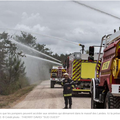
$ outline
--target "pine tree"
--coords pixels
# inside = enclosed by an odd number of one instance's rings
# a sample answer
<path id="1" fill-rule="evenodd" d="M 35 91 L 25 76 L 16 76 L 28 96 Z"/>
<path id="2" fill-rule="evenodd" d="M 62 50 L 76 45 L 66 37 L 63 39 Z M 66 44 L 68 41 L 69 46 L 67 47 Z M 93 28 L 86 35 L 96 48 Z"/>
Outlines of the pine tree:
<path id="1" fill-rule="evenodd" d="M 20 82 L 19 81 L 20 77 L 26 76 L 25 75 L 25 69 L 24 62 L 22 62 L 20 58 L 20 54 L 19 54 L 16 52 L 17 48 L 15 44 L 10 41 L 11 36 L 7 35 L 9 34 L 4 32 L 1 35 L 0 33 L 1 39 L 0 37 L 1 42 L 0 47 L 0 56 L 1 54 L 0 65 L 0 93 L 3 94 L 8 94 L 14 91 L 13 89 L 17 88 L 21 88 Z"/>
<path id="2" fill-rule="evenodd" d="M 28 32 L 28 34 L 25 32 L 21 32 L 21 35 L 19 37 L 18 34 L 15 38 L 16 40 L 27 45 L 31 47 L 35 47 L 36 43 L 36 38 L 30 34 Z"/>

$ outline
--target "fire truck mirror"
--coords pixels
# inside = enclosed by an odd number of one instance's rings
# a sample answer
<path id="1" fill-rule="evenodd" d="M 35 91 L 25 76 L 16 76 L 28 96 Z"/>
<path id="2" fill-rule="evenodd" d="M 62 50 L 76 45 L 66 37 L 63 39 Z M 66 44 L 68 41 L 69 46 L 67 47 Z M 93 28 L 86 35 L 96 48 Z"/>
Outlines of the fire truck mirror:
<path id="1" fill-rule="evenodd" d="M 67 68 L 69 68 L 69 58 L 67 58 Z"/>
<path id="2" fill-rule="evenodd" d="M 66 68 L 66 64 L 64 63 L 63 62 L 63 67 Z"/>
<path id="3" fill-rule="evenodd" d="M 69 68 L 69 63 L 67 63 L 67 68 Z"/>
<path id="4" fill-rule="evenodd" d="M 90 46 L 89 49 L 89 54 L 90 56 L 94 56 L 94 46 Z"/>
<path id="5" fill-rule="evenodd" d="M 63 64 L 63 67 L 66 68 L 67 64 L 66 66 L 67 61 L 65 60 Z"/>

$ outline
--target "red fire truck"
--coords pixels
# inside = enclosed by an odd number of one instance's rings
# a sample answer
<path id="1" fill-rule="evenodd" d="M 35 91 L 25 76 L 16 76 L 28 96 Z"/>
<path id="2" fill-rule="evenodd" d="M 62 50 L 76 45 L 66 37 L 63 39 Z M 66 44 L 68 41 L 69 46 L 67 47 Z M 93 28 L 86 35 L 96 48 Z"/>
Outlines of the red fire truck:
<path id="1" fill-rule="evenodd" d="M 98 58 L 97 63 L 95 74 L 96 75 L 95 78 L 92 79 L 91 86 L 91 108 L 120 108 L 120 31 L 118 31 L 111 35 L 111 34 L 103 36 L 100 47 L 99 54 Z M 103 55 L 104 56 L 100 57 L 101 49 L 102 51 L 102 46 L 104 46 Z M 99 61 L 101 61 L 101 65 L 100 66 Z M 94 54 L 94 50 L 90 52 L 93 52 Z"/>
<path id="2" fill-rule="evenodd" d="M 64 77 L 64 73 L 66 73 L 66 69 L 64 68 L 62 67 L 64 66 L 53 66 L 50 72 L 51 74 L 50 78 L 51 86 L 49 87 L 54 88 L 54 85 L 57 84 L 61 85 L 61 83 L 64 78 L 62 77 Z"/>

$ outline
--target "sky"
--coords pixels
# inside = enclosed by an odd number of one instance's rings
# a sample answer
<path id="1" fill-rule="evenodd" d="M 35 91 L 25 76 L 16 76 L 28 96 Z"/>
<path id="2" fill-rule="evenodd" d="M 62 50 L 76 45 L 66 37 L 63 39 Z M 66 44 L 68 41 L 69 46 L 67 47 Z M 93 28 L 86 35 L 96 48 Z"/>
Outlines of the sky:
<path id="1" fill-rule="evenodd" d="M 80 43 L 84 45 L 85 45 L 85 49 L 88 50 L 88 47 L 92 45 L 100 45 L 101 38 L 106 34 L 113 34 L 114 29 L 119 30 L 120 24 L 120 20 L 111 17 L 91 9 L 84 6 L 82 6 L 72 1 L 21 1 L 17 2 L 13 1 L 14 2 L 4 1 L 0 1 L 0 32 L 4 31 L 13 33 L 14 34 L 19 34 L 20 32 L 14 30 L 26 31 L 26 32 L 30 33 L 37 38 L 37 42 L 41 44 L 46 44 L 46 47 L 50 48 L 54 53 L 63 54 L 77 52 L 79 52 L 81 48 L 78 44 Z M 118 1 L 85 1 L 80 2 L 83 3 L 92 7 L 94 7 L 101 10 L 114 15 L 118 17 L 120 17 L 120 2 Z M 98 48 L 95 48 L 96 52 L 98 51 Z"/>

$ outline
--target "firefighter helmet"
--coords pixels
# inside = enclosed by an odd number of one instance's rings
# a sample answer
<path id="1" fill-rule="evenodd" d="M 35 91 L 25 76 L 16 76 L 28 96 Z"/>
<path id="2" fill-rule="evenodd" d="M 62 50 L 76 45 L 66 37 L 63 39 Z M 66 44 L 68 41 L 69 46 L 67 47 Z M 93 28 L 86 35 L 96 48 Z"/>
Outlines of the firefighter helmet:
<path id="1" fill-rule="evenodd" d="M 64 73 L 64 77 L 65 75 L 68 76 L 70 75 L 68 73 Z"/>

